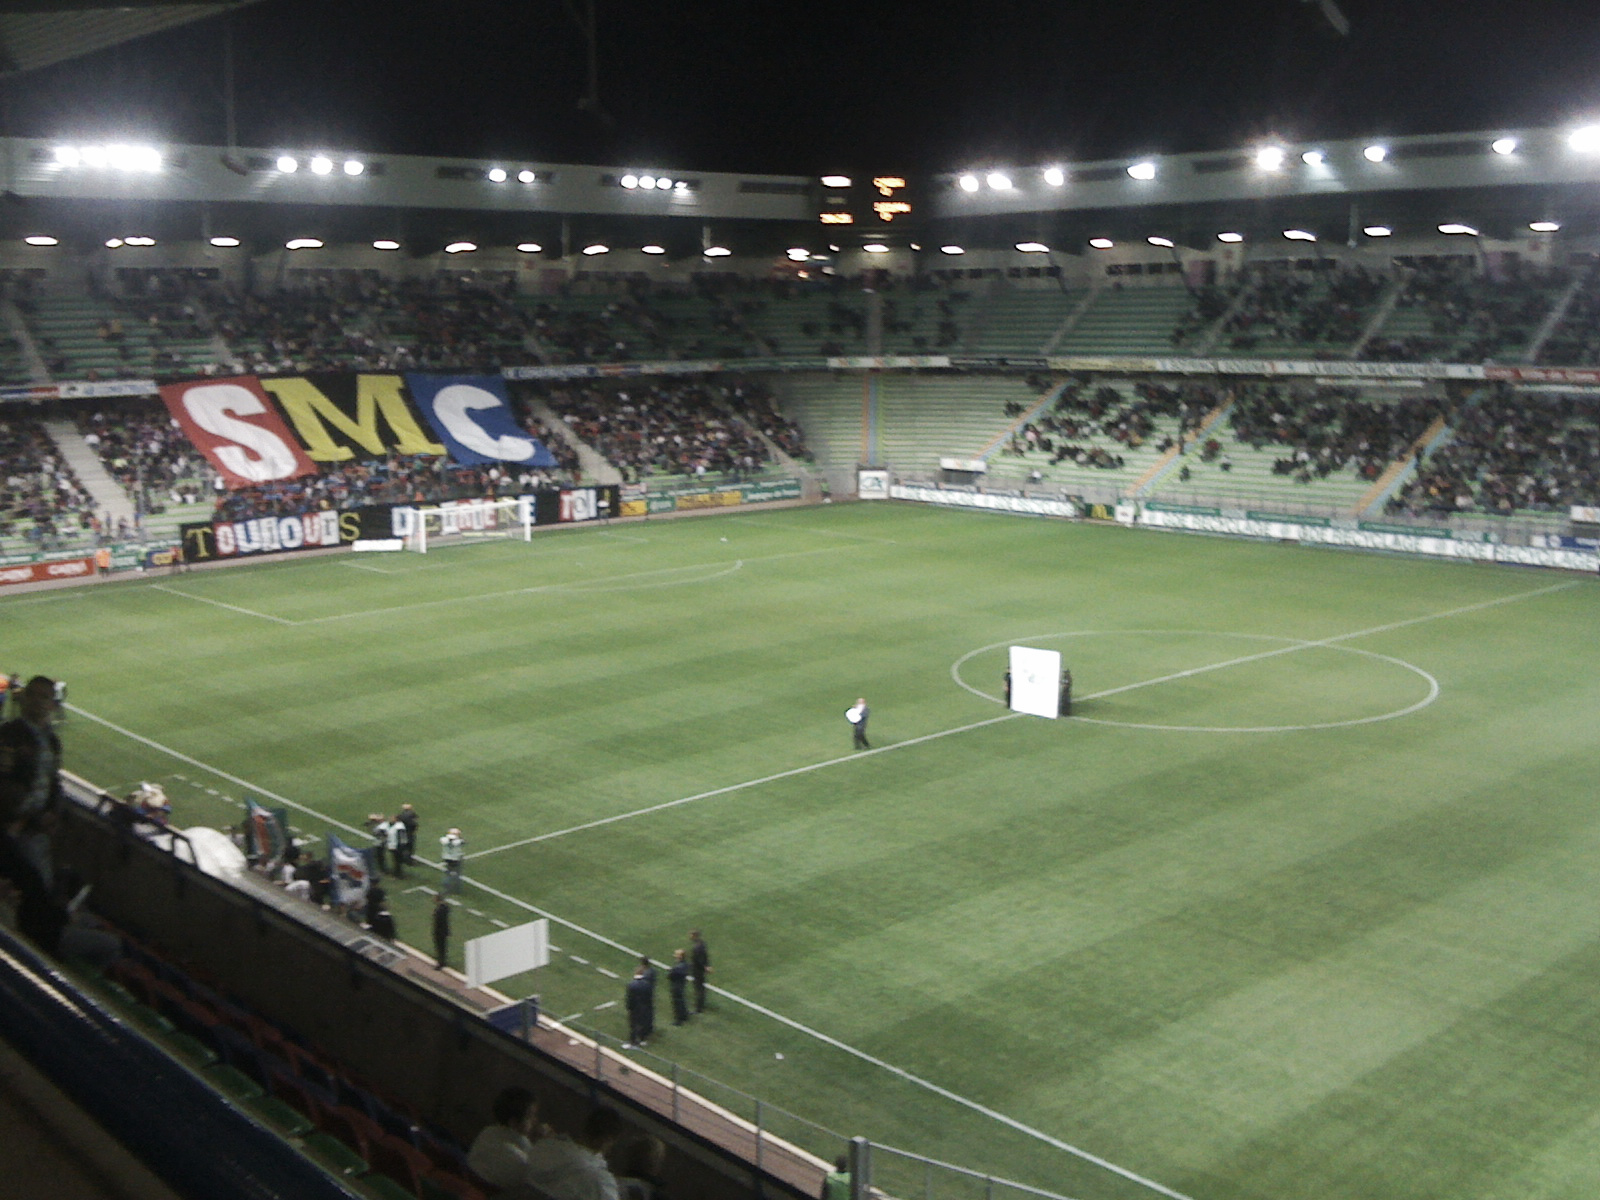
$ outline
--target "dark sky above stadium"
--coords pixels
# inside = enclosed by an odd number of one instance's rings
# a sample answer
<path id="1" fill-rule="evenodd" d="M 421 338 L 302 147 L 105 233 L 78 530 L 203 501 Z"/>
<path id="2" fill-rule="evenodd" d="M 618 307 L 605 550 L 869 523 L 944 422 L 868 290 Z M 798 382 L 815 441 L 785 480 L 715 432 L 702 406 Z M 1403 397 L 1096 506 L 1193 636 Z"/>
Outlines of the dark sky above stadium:
<path id="1" fill-rule="evenodd" d="M 1334 36 L 1315 7 L 1296 0 L 938 0 L 921 4 L 848 0 L 599 0 L 599 91 L 609 122 L 576 107 L 586 88 L 586 49 L 567 0 L 267 0 L 231 15 L 241 144 L 776 173 L 948 170 L 985 162 L 1039 162 L 1232 147 L 1268 135 L 1302 138 L 1441 132 L 1600 119 L 1600 4 L 1586 0 L 1339 0 L 1353 27 L 1349 37 Z M 25 135 L 223 142 L 222 22 L 213 20 L 149 38 L 9 82 L 7 132 Z"/>

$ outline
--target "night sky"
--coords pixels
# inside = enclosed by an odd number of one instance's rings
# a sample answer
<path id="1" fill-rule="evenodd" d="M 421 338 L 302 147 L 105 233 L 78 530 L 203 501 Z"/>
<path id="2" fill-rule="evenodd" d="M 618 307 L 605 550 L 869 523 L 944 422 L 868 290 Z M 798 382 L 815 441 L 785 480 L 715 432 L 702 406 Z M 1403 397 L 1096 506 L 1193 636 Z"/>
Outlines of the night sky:
<path id="1" fill-rule="evenodd" d="M 586 87 L 584 42 L 563 0 L 409 0 L 266 0 L 232 16 L 241 144 L 774 173 L 949 170 L 988 162 L 1025 163 L 1226 148 L 1271 134 L 1288 139 L 1443 132 L 1600 119 L 1600 5 L 1591 0 L 1341 0 L 1354 29 L 1347 39 L 1331 34 L 1317 10 L 1297 0 L 1053 0 L 935 0 L 931 3 L 747 0 L 600 0 L 600 94 L 609 122 L 577 109 Z M 7 82 L 8 134 L 223 143 L 222 20 L 210 20 Z"/>

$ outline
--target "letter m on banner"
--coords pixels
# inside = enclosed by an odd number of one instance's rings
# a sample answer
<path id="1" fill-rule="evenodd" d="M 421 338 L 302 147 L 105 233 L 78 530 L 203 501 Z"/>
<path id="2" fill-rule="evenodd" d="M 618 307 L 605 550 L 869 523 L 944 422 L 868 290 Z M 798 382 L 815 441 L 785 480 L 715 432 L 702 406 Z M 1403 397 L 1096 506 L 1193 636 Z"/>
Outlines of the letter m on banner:
<path id="1" fill-rule="evenodd" d="M 202 451 L 232 489 L 315 474 L 318 470 L 293 437 L 253 375 L 227 379 L 207 380 L 161 386 L 161 397 L 189 440 Z"/>

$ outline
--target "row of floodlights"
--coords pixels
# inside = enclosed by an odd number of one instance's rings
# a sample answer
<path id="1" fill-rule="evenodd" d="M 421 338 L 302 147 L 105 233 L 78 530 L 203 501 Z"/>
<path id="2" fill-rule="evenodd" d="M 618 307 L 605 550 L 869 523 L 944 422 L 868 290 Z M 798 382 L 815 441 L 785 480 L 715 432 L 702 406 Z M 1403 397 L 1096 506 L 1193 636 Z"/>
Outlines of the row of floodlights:
<path id="1" fill-rule="evenodd" d="M 1004 171 L 994 170 L 983 173 L 967 172 L 957 177 L 957 184 L 962 191 L 974 194 L 986 186 L 993 191 L 1008 191 L 1016 187 L 1012 177 Z M 1256 168 L 1266 172 L 1280 171 L 1288 164 L 1291 151 L 1282 146 L 1273 144 L 1257 147 L 1252 157 Z M 1600 125 L 1581 127 L 1570 132 L 1567 141 L 1570 149 L 1584 153 L 1600 152 Z M 1125 172 L 1130 178 L 1141 181 L 1154 180 L 1158 170 L 1156 160 L 1146 159 L 1128 165 Z M 1041 169 L 1040 178 L 1048 187 L 1059 188 L 1067 183 L 1067 171 L 1059 165 Z M 1372 143 L 1363 148 L 1362 157 L 1372 164 L 1384 163 L 1390 156 L 1391 148 L 1381 143 Z M 1516 153 L 1520 145 L 1518 138 L 1505 136 L 1492 141 L 1488 147 L 1495 155 L 1508 156 Z M 1326 165 L 1329 156 L 1324 149 L 1312 148 L 1302 152 L 1299 157 L 1306 166 L 1314 168 Z"/>
<path id="2" fill-rule="evenodd" d="M 1437 225 L 1438 232 L 1446 235 L 1479 236 L 1480 232 L 1477 228 L 1463 223 L 1450 222 Z M 1299 229 L 1283 230 L 1283 238 L 1293 241 L 1316 242 L 1320 239 L 1315 232 Z M 1050 247 L 1043 243 L 1031 241 L 1015 243 L 1014 250 L 1023 253 L 1050 253 Z M 1552 221 L 1535 221 L 1528 224 L 1529 230 L 1536 233 L 1554 233 L 1560 230 L 1560 223 Z M 1385 238 L 1393 235 L 1394 231 L 1390 226 L 1370 225 L 1363 228 L 1363 233 L 1370 238 Z M 1159 248 L 1176 249 L 1176 244 L 1172 239 L 1153 234 L 1145 239 L 1148 244 Z M 1088 245 L 1094 249 L 1107 250 L 1115 248 L 1116 242 L 1110 238 L 1099 236 L 1088 239 Z M 1217 241 L 1228 244 L 1245 242 L 1244 234 L 1234 231 L 1226 231 L 1216 234 Z M 964 247 L 957 245 L 945 245 L 940 248 L 946 255 L 960 255 L 966 252 Z M 868 245 L 862 248 L 868 252 L 887 252 L 887 247 Z"/>
<path id="3" fill-rule="evenodd" d="M 157 245 L 157 239 L 147 236 L 132 235 L 107 239 L 104 244 L 110 250 L 125 247 L 151 247 Z M 321 249 L 326 243 L 318 238 L 302 237 L 288 240 L 284 245 L 287 250 Z M 442 250 L 449 255 L 476 252 L 479 248 L 477 243 L 463 240 L 446 244 Z M 23 240 L 28 246 L 51 247 L 59 244 L 59 239 L 51 235 L 38 234 L 26 236 Z M 242 244 L 240 238 L 229 236 L 216 236 L 209 239 L 209 245 L 221 248 L 236 248 Z M 708 258 L 730 257 L 735 252 L 728 247 L 716 245 L 702 249 L 701 254 Z M 399 251 L 403 245 L 394 239 L 379 239 L 371 242 L 372 248 L 381 251 Z M 593 243 L 582 248 L 581 253 L 591 257 L 611 252 L 612 247 L 602 243 Z M 516 244 L 515 250 L 524 253 L 541 253 L 545 247 L 536 241 Z M 667 254 L 666 248 L 655 243 L 638 247 L 641 253 L 654 256 Z"/>

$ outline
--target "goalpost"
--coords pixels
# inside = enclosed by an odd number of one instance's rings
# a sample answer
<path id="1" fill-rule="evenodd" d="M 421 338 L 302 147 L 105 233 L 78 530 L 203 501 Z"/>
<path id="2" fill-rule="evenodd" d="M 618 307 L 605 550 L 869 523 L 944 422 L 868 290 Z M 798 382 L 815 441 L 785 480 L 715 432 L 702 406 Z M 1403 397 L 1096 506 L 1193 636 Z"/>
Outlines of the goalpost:
<path id="1" fill-rule="evenodd" d="M 408 508 L 409 522 L 404 539 L 405 549 L 426 554 L 431 544 L 437 546 L 443 539 L 447 544 L 470 540 L 510 539 L 530 541 L 533 527 L 533 497 L 525 496 L 505 499 L 460 501 Z"/>

